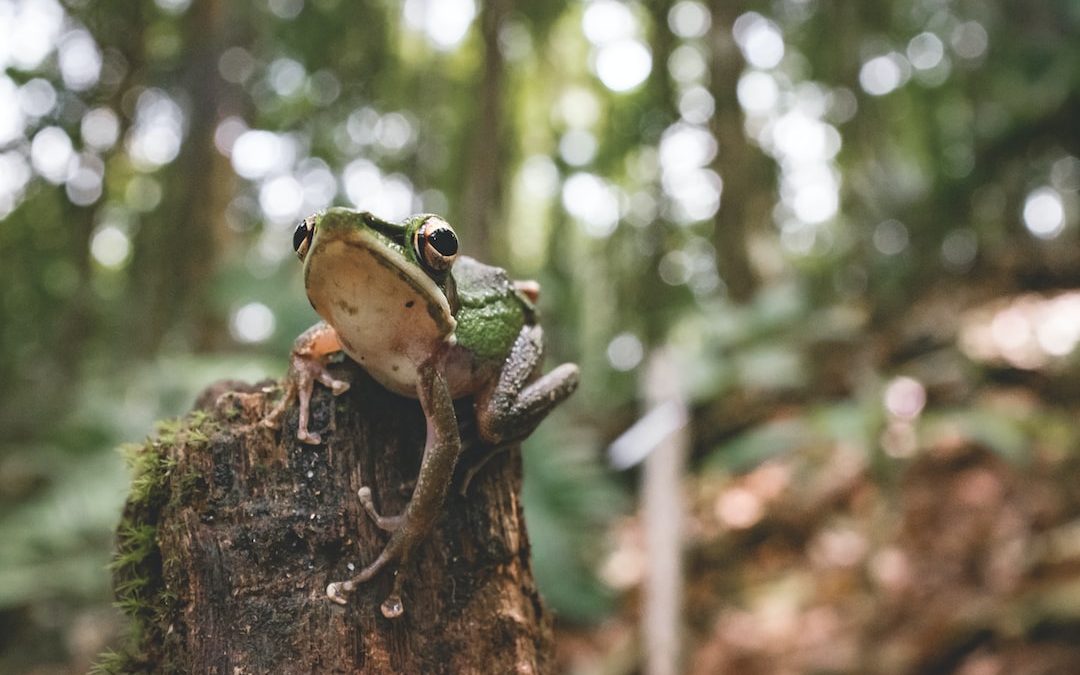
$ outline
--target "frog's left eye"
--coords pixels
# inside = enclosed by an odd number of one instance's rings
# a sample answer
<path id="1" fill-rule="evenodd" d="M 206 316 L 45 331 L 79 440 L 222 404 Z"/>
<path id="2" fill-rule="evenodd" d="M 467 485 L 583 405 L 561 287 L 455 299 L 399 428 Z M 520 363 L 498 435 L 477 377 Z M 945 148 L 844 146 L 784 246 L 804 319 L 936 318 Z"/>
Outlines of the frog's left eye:
<path id="1" fill-rule="evenodd" d="M 307 218 L 299 224 L 294 232 L 293 239 L 293 246 L 301 262 L 305 259 L 311 241 L 315 231 L 315 225 L 314 218 Z"/>
<path id="2" fill-rule="evenodd" d="M 422 264 L 430 270 L 437 272 L 442 272 L 448 270 L 457 258 L 459 247 L 458 240 L 454 231 L 449 224 L 440 218 L 433 216 L 426 220 L 416 231 L 413 244 L 416 253 Z"/>

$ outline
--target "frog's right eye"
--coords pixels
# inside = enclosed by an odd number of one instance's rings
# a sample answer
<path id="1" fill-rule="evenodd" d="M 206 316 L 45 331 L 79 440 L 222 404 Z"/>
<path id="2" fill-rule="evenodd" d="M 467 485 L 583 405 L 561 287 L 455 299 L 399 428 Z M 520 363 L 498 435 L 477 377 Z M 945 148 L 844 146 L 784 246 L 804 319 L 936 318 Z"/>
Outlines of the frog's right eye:
<path id="1" fill-rule="evenodd" d="M 307 218 L 299 224 L 294 232 L 293 239 L 293 247 L 302 262 L 305 258 L 315 231 L 315 223 L 314 218 Z"/>
<path id="2" fill-rule="evenodd" d="M 447 222 L 436 216 L 431 216 L 415 231 L 413 245 L 417 256 L 425 267 L 434 272 L 444 272 L 450 268 L 458 256 L 459 243 L 455 233 Z"/>

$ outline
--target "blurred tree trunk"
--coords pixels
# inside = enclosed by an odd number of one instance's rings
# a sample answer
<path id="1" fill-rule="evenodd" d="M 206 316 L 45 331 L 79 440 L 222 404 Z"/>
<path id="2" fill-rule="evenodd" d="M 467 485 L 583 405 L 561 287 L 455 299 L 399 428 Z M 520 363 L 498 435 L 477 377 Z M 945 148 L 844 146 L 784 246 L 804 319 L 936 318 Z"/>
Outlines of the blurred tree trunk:
<path id="1" fill-rule="evenodd" d="M 227 382 L 202 394 L 199 411 L 143 448 L 134 461 L 137 473 L 120 529 L 115 579 L 119 602 L 135 620 L 133 634 L 140 637 L 115 671 L 202 673 L 537 673 L 549 671 L 550 625 L 533 580 L 520 500 L 520 454 L 515 450 L 496 457 L 478 472 L 466 498 L 453 490 L 431 536 L 403 570 L 405 615 L 393 621 L 382 617 L 379 607 L 391 590 L 393 571 L 386 571 L 348 597 L 347 606 L 335 605 L 324 596 L 328 582 L 344 580 L 377 556 L 388 538 L 362 510 L 355 493 L 362 484 L 372 486 L 377 506 L 389 515 L 403 510 L 408 498 L 402 485 L 416 477 L 426 428 L 418 403 L 389 394 L 358 370 L 351 370 L 352 390 L 336 400 L 321 386 L 314 397 L 312 426 L 326 441 L 320 446 L 304 446 L 295 440 L 296 409 L 291 410 L 280 433 L 257 425 L 269 404 L 263 391 Z"/>
<path id="2" fill-rule="evenodd" d="M 470 126 L 467 154 L 468 161 L 462 198 L 461 221 L 468 232 L 470 254 L 482 259 L 492 258 L 494 223 L 500 212 L 504 181 L 506 177 L 506 157 L 502 141 L 504 113 L 503 98 L 505 79 L 505 61 L 500 43 L 500 30 L 513 8 L 513 0 L 489 0 L 481 5 L 479 23 L 483 44 L 483 66 L 474 121 Z"/>
<path id="3" fill-rule="evenodd" d="M 768 161 L 761 151 L 751 146 L 743 130 L 743 114 L 736 95 L 737 84 L 745 63 L 731 32 L 736 17 L 750 9 L 746 1 L 712 0 L 710 4 L 712 18 L 710 80 L 711 93 L 715 102 L 712 131 L 720 147 L 713 167 L 723 180 L 721 204 L 714 220 L 714 243 L 718 270 L 727 287 L 730 298 L 737 302 L 745 302 L 754 295 L 760 280 L 750 262 L 748 239 L 752 225 L 768 220 L 772 191 L 762 188 L 773 180 Z M 760 196 L 758 202 L 750 201 L 754 195 Z"/>
<path id="4" fill-rule="evenodd" d="M 190 331 L 190 343 L 196 348 L 212 347 L 223 330 L 220 320 L 211 313 L 206 296 L 221 240 L 218 230 L 225 200 L 231 191 L 232 172 L 214 146 L 214 136 L 222 94 L 222 83 L 216 68 L 223 48 L 223 37 L 230 6 L 220 0 L 199 0 L 192 5 L 184 21 L 184 56 L 179 84 L 188 99 L 180 101 L 186 112 L 186 134 L 176 161 L 164 173 L 162 203 L 140 229 L 136 238 L 133 272 L 140 301 L 133 306 L 138 317 L 139 337 L 137 347 L 142 354 L 154 353 L 172 327 L 183 326 Z"/>

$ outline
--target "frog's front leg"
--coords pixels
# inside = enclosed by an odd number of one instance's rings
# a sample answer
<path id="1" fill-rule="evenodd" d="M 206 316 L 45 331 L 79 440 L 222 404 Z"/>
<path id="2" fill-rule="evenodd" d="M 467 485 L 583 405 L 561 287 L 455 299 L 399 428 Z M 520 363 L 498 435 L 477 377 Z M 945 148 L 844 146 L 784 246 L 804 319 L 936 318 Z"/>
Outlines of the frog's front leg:
<path id="1" fill-rule="evenodd" d="M 543 356 L 543 334 L 540 325 L 525 326 L 519 334 L 496 381 L 487 389 L 478 395 L 475 408 L 480 440 L 492 447 L 490 451 L 468 467 L 461 484 L 461 492 L 465 495 L 472 480 L 489 459 L 512 443 L 526 438 L 549 413 L 576 390 L 579 380 L 578 366 L 566 362 L 538 378 L 533 379 L 541 367 Z"/>
<path id="2" fill-rule="evenodd" d="M 382 605 L 382 613 L 388 618 L 395 618 L 403 613 L 403 605 L 400 597 L 403 569 L 415 547 L 426 538 L 442 509 L 461 450 L 461 441 L 449 387 L 438 366 L 441 355 L 437 354 L 420 366 L 417 393 L 426 418 L 427 434 L 425 448 L 415 488 L 408 504 L 401 516 L 387 517 L 378 515 L 371 503 L 369 490 L 361 489 L 360 498 L 365 509 L 383 529 L 393 529 L 390 539 L 378 557 L 354 577 L 346 581 L 332 583 L 327 586 L 327 595 L 334 602 L 345 604 L 344 594 L 353 591 L 358 585 L 371 579 L 385 567 L 396 561 L 398 569 L 391 594 Z"/>
<path id="3" fill-rule="evenodd" d="M 282 399 L 262 421 L 263 425 L 274 429 L 279 428 L 281 417 L 294 399 L 299 399 L 299 418 L 297 428 L 297 439 L 308 444 L 317 444 L 321 442 L 320 434 L 307 430 L 310 414 L 310 401 L 315 380 L 330 388 L 335 396 L 347 391 L 350 386 L 348 382 L 333 378 L 325 366 L 331 354 L 342 351 L 342 345 L 336 331 L 326 323 L 321 321 L 304 332 L 295 340 L 290 357 L 290 363 L 284 384 L 284 394 Z"/>
<path id="4" fill-rule="evenodd" d="M 540 325 L 524 326 L 515 341 L 497 380 L 477 397 L 476 408 L 479 435 L 486 444 L 499 445 L 521 440 L 528 436 L 551 410 L 572 394 L 578 386 L 579 374 L 576 364 L 564 363 L 538 378 L 532 379 L 540 368 L 543 356 L 543 335 Z"/>

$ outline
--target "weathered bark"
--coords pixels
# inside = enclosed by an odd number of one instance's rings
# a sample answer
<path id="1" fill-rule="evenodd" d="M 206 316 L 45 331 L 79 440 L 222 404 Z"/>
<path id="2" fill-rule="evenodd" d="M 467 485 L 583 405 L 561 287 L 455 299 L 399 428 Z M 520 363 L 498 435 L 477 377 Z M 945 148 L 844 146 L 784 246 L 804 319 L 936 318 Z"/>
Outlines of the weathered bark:
<path id="1" fill-rule="evenodd" d="M 550 625 L 533 581 L 519 495 L 521 462 L 516 450 L 497 456 L 479 471 L 464 497 L 454 488 L 431 536 L 403 569 L 405 616 L 395 620 L 384 619 L 378 607 L 390 591 L 393 571 L 386 571 L 351 595 L 343 608 L 325 598 L 327 582 L 345 580 L 378 555 L 387 539 L 362 510 L 355 493 L 362 484 L 372 486 L 377 506 L 390 515 L 402 511 L 408 498 L 404 485 L 417 475 L 426 430 L 418 402 L 389 394 L 356 368 L 344 366 L 354 386 L 336 400 L 320 385 L 313 400 L 311 428 L 323 434 L 324 444 L 308 447 L 295 441 L 296 409 L 290 411 L 279 433 L 257 425 L 270 403 L 259 389 L 226 382 L 201 396 L 199 411 L 135 452 L 136 478 L 120 530 L 115 576 L 120 603 L 134 618 L 133 644 L 126 654 L 114 655 L 103 670 L 200 673 L 535 673 L 549 670 Z M 457 473 L 469 466 L 467 453 Z"/>

